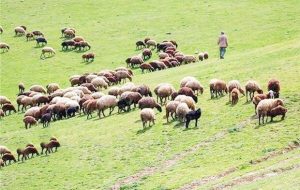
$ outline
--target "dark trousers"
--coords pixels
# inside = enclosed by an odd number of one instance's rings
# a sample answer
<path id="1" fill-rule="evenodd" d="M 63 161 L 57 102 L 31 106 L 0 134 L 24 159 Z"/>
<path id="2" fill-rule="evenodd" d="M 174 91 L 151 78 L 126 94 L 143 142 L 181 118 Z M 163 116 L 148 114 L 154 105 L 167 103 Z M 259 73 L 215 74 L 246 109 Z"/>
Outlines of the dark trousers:
<path id="1" fill-rule="evenodd" d="M 226 47 L 220 47 L 220 59 L 224 59 L 224 56 L 226 52 Z"/>

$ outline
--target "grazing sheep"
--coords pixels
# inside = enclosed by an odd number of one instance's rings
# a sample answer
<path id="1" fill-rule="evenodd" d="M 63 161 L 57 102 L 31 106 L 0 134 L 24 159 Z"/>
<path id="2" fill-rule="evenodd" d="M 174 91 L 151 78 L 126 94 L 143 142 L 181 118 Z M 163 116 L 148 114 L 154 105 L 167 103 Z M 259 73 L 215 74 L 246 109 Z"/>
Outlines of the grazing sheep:
<path id="1" fill-rule="evenodd" d="M 176 115 L 178 118 L 180 122 L 184 122 L 186 114 L 189 113 L 190 110 L 187 104 L 185 103 L 179 103 L 176 109 Z"/>
<path id="2" fill-rule="evenodd" d="M 60 88 L 59 84 L 55 83 L 51 83 L 47 85 L 46 84 L 47 93 L 50 94 L 54 92 L 59 89 L 60 89 Z"/>
<path id="3" fill-rule="evenodd" d="M 152 93 L 149 87 L 150 86 L 148 86 L 144 84 L 137 86 L 132 90 L 132 91 L 140 93 L 142 96 L 148 96 L 152 97 Z"/>
<path id="4" fill-rule="evenodd" d="M 137 103 L 138 105 L 138 101 L 142 98 L 142 95 L 138 92 L 127 92 L 129 91 L 122 93 L 120 97 L 120 99 L 127 99 L 131 101 L 131 103 L 135 104 L 134 105 L 135 108 Z M 129 108 L 130 110 L 130 107 Z"/>
<path id="5" fill-rule="evenodd" d="M 84 110 L 87 114 L 87 120 L 89 117 L 89 115 L 92 119 L 92 115 L 93 111 L 97 110 L 97 100 L 91 99 L 92 100 L 87 100 L 84 104 L 83 106 L 86 105 L 86 109 L 85 107 Z"/>
<path id="6" fill-rule="evenodd" d="M 3 161 L 6 166 L 8 164 L 6 163 L 8 160 L 10 165 L 11 163 L 11 161 L 17 162 L 17 161 L 14 156 L 15 155 L 12 155 L 11 153 L 7 153 L 3 155 L 2 158 Z"/>
<path id="7" fill-rule="evenodd" d="M 196 105 L 195 104 L 195 100 L 194 102 L 193 98 L 190 97 L 185 95 L 178 95 L 174 100 L 174 101 L 178 101 L 182 103 L 186 103 L 188 105 L 189 109 L 194 110 L 195 110 Z"/>
<path id="8" fill-rule="evenodd" d="M 46 45 L 47 45 L 47 40 L 43 37 L 39 37 L 35 39 L 36 41 L 36 45 L 39 46 L 41 45 L 39 44 Z"/>
<path id="9" fill-rule="evenodd" d="M 68 47 L 73 47 L 74 49 L 75 45 L 75 41 L 71 40 L 67 40 L 61 43 L 62 49 L 63 50 L 67 50 L 70 48 Z"/>
<path id="10" fill-rule="evenodd" d="M 52 152 L 53 154 L 53 149 L 54 147 L 56 152 L 57 150 L 57 148 L 60 147 L 60 143 L 56 140 L 52 140 L 48 143 L 45 143 L 43 141 L 40 145 L 42 149 L 41 154 L 43 154 L 43 150 L 46 149 L 45 154 Z"/>
<path id="11" fill-rule="evenodd" d="M 191 76 L 186 76 L 188 77 L 184 77 L 180 82 L 180 86 L 181 88 L 185 86 L 186 86 L 187 82 L 195 80 L 196 81 L 198 80 L 196 78 Z"/>
<path id="12" fill-rule="evenodd" d="M 48 104 L 50 101 L 49 97 L 45 95 L 38 94 L 34 96 L 33 97 L 34 106 L 36 105 L 40 106 L 42 104 Z"/>
<path id="13" fill-rule="evenodd" d="M 117 81 L 121 82 L 122 79 L 123 83 L 125 83 L 127 78 L 130 80 L 128 81 L 132 81 L 132 78 L 130 74 L 126 71 L 125 71 L 119 70 L 121 71 L 117 71 L 115 74 L 116 79 L 117 77 Z"/>
<path id="14" fill-rule="evenodd" d="M 37 31 L 33 31 L 32 34 L 35 36 L 42 36 L 43 38 L 44 34 L 40 31 L 36 30 Z"/>
<path id="15" fill-rule="evenodd" d="M 119 67 L 114 70 L 116 71 L 111 71 L 112 73 L 110 74 L 116 75 L 114 74 L 118 71 L 127 71 L 129 75 L 133 76 L 133 74 L 132 70 L 124 67 Z"/>
<path id="16" fill-rule="evenodd" d="M 81 42 L 75 42 L 74 47 L 75 50 L 80 50 L 78 51 L 85 50 L 86 50 L 87 47 L 89 51 L 91 48 L 90 44 L 88 42 L 84 41 L 79 41 Z M 90 56 L 92 56 L 91 54 Z"/>
<path id="17" fill-rule="evenodd" d="M 283 102 L 281 99 L 266 99 L 262 100 L 258 103 L 257 108 L 257 112 L 259 120 L 259 126 L 261 122 L 262 119 L 262 124 L 264 124 L 264 117 L 266 117 L 268 112 L 269 112 L 274 108 L 280 105 L 284 107 Z"/>
<path id="18" fill-rule="evenodd" d="M 176 109 L 180 102 L 176 101 L 171 101 L 167 103 L 166 108 L 166 114 L 167 122 L 169 122 L 169 116 L 173 117 L 171 118 L 174 119 L 176 118 L 173 116 L 175 114 L 176 117 Z"/>
<path id="19" fill-rule="evenodd" d="M 89 91 L 90 90 L 92 92 L 97 92 L 97 90 L 95 86 L 93 84 L 89 83 L 84 83 L 79 86 L 87 87 Z"/>
<path id="20" fill-rule="evenodd" d="M 20 159 L 20 155 L 22 155 L 22 162 L 24 161 L 24 157 L 26 161 L 28 159 L 30 154 L 33 156 L 31 156 L 32 158 L 35 153 L 38 157 L 39 154 L 36 148 L 31 146 L 28 146 L 24 149 L 17 149 L 18 158 L 18 162 Z"/>
<path id="21" fill-rule="evenodd" d="M 170 56 L 169 55 L 169 54 L 162 52 L 160 52 L 158 56 L 160 60 L 161 59 L 164 59 Z"/>
<path id="22" fill-rule="evenodd" d="M 64 30 L 63 34 L 65 38 L 74 38 L 75 36 L 75 32 L 74 31 L 70 29 L 65 29 L 67 30 Z"/>
<path id="23" fill-rule="evenodd" d="M 246 100 L 248 103 L 248 92 L 249 94 L 250 99 L 252 102 L 254 95 L 255 91 L 256 92 L 260 94 L 264 93 L 263 92 L 259 85 L 256 81 L 250 80 L 246 83 L 245 87 L 246 93 Z"/>
<path id="24" fill-rule="evenodd" d="M 142 57 L 143 56 L 138 55 L 136 56 L 131 57 L 129 62 L 130 62 L 131 67 L 133 68 L 137 65 L 142 65 L 140 64 L 144 63 L 144 61 Z"/>
<path id="25" fill-rule="evenodd" d="M 155 49 L 157 44 L 155 40 L 150 40 L 152 39 L 148 40 L 149 41 L 145 42 L 147 46 L 147 48 L 150 48 L 150 46 L 152 50 Z"/>
<path id="26" fill-rule="evenodd" d="M 195 102 L 197 103 L 198 101 L 197 95 L 196 97 L 192 89 L 188 87 L 183 87 L 179 89 L 178 94 L 179 95 L 184 95 L 192 97 Z"/>
<path id="27" fill-rule="evenodd" d="M 33 33 L 29 32 L 31 33 L 27 33 L 26 36 L 26 41 L 29 41 L 34 39 L 34 37 Z"/>
<path id="28" fill-rule="evenodd" d="M 268 94 L 256 94 L 253 99 L 252 101 L 255 106 L 255 114 L 257 114 L 256 109 L 259 102 L 264 99 L 268 99 Z"/>
<path id="29" fill-rule="evenodd" d="M 30 87 L 30 91 L 32 91 L 46 94 L 46 90 L 43 86 L 39 85 L 33 85 Z"/>
<path id="30" fill-rule="evenodd" d="M 116 106 L 117 106 L 118 101 L 116 97 L 111 95 L 106 95 L 97 100 L 97 104 L 98 114 L 99 118 L 101 118 L 101 111 L 104 117 L 105 117 L 104 111 L 109 108 L 110 110 L 109 114 L 110 116 L 113 111 L 115 107 Z"/>
<path id="31" fill-rule="evenodd" d="M 183 63 L 186 64 L 191 63 L 194 62 L 192 63 L 196 62 L 196 57 L 193 55 L 185 55 L 183 58 Z"/>
<path id="32" fill-rule="evenodd" d="M 56 54 L 54 49 L 51 47 L 44 47 L 42 50 L 42 52 L 40 56 L 41 59 L 46 58 L 46 55 L 44 54 L 48 53 L 48 57 Z"/>
<path id="33" fill-rule="evenodd" d="M 167 99 L 169 99 L 169 98 L 174 91 L 175 93 L 175 88 L 170 84 L 166 83 L 162 83 L 158 85 L 154 90 L 154 91 L 157 96 L 157 100 L 158 98 L 160 99 L 160 103 L 161 105 L 166 103 Z"/>
<path id="34" fill-rule="evenodd" d="M 281 117 L 282 115 L 281 120 L 284 120 L 286 112 L 287 112 L 287 109 L 280 105 L 272 109 L 268 112 L 267 113 L 267 117 L 270 116 L 271 118 L 271 122 L 272 122 L 274 117 L 281 115 Z"/>
<path id="35" fill-rule="evenodd" d="M 108 85 L 102 77 L 97 77 L 93 79 L 92 78 L 91 84 L 93 84 L 95 88 L 99 88 L 97 89 L 102 88 L 103 88 L 107 89 Z"/>
<path id="36" fill-rule="evenodd" d="M 154 98 L 150 97 L 144 97 L 138 101 L 139 109 L 150 108 L 155 108 L 160 112 L 162 112 L 162 110 L 161 106 L 157 103 L 156 103 Z"/>
<path id="37" fill-rule="evenodd" d="M 72 40 L 76 42 L 78 42 L 85 41 L 83 37 L 79 36 L 77 36 L 72 39 Z"/>
<path id="38" fill-rule="evenodd" d="M 37 121 L 34 117 L 30 116 L 25 116 L 23 120 L 23 121 L 25 125 L 25 129 L 31 128 L 32 125 L 37 125 Z"/>
<path id="39" fill-rule="evenodd" d="M 11 152 L 6 146 L 0 145 L 0 156 L 1 156 L 7 153 L 11 153 Z"/>
<path id="40" fill-rule="evenodd" d="M 195 111 L 190 111 L 185 115 L 186 123 L 186 129 L 187 129 L 191 120 L 196 120 L 195 125 L 196 128 L 197 126 L 198 120 L 201 116 L 202 112 L 200 108 Z"/>
<path id="41" fill-rule="evenodd" d="M 32 107 L 30 108 L 25 112 L 24 117 L 28 116 L 32 116 L 33 117 L 37 120 L 40 119 L 41 116 L 40 109 L 39 107 Z"/>
<path id="42" fill-rule="evenodd" d="M 230 103 L 231 95 L 231 91 L 235 88 L 237 88 L 241 94 L 245 95 L 244 90 L 242 89 L 240 84 L 239 81 L 235 80 L 230 80 L 232 81 L 229 81 L 227 86 L 228 86 L 229 97 L 229 101 Z"/>
<path id="43" fill-rule="evenodd" d="M 231 104 L 233 105 L 237 104 L 237 103 L 239 99 L 239 90 L 236 88 L 234 88 L 231 92 Z"/>
<path id="44" fill-rule="evenodd" d="M 149 72 L 153 72 L 154 70 L 154 68 L 148 63 L 144 63 L 140 65 L 140 69 L 142 70 L 142 73 L 144 73 L 144 70 L 148 70 Z"/>
<path id="45" fill-rule="evenodd" d="M 192 80 L 188 81 L 185 85 L 185 87 L 187 87 L 193 90 L 193 92 L 197 94 L 198 95 L 200 91 L 200 94 L 203 94 L 204 89 L 203 87 L 198 80 Z"/>
<path id="46" fill-rule="evenodd" d="M 146 47 L 146 44 L 142 41 L 137 41 L 136 44 L 136 49 L 141 49 Z"/>
<path id="47" fill-rule="evenodd" d="M 0 44 L 0 50 L 1 48 L 3 53 L 6 49 L 6 53 L 10 48 L 11 47 L 7 44 L 2 42 Z"/>
<path id="48" fill-rule="evenodd" d="M 124 99 L 120 99 L 117 103 L 118 109 L 118 113 L 120 113 L 122 111 L 127 112 L 125 111 L 130 111 L 130 106 L 132 105 L 132 101 L 130 99 L 126 98 Z"/>
<path id="49" fill-rule="evenodd" d="M 223 96 L 224 91 L 227 94 L 228 93 L 227 86 L 225 82 L 225 81 L 217 79 L 212 79 L 209 84 L 210 88 L 211 99 L 214 98 L 214 94 L 215 94 L 215 98 L 217 98 L 219 96 Z"/>
<path id="50" fill-rule="evenodd" d="M 7 103 L 3 105 L 2 108 L 3 111 L 6 116 L 8 114 L 6 113 L 8 110 L 10 116 L 12 110 L 13 111 L 16 113 L 16 109 L 15 108 L 12 104 L 8 103 Z"/>
<path id="51" fill-rule="evenodd" d="M 43 123 L 43 127 L 48 127 L 51 121 L 52 115 L 51 111 L 50 113 L 46 113 L 42 115 L 41 120 L 42 125 Z"/>
<path id="52" fill-rule="evenodd" d="M 108 90 L 108 95 L 112 95 L 116 97 L 118 97 L 120 88 L 118 87 L 113 87 Z"/>
<path id="53" fill-rule="evenodd" d="M 18 85 L 19 93 L 23 93 L 25 90 L 25 85 L 23 83 L 19 83 Z"/>
<path id="54" fill-rule="evenodd" d="M 280 84 L 280 82 L 276 79 L 271 79 L 268 83 L 268 91 L 272 90 L 274 92 L 274 96 L 275 98 L 279 98 Z"/>
<path id="55" fill-rule="evenodd" d="M 0 96 L 0 104 L 1 108 L 3 105 L 8 103 L 11 104 L 11 101 L 5 96 Z"/>
<path id="56" fill-rule="evenodd" d="M 89 61 L 93 62 L 94 61 L 95 55 L 94 53 L 86 53 L 88 54 L 83 54 L 82 57 L 83 60 L 87 62 L 91 62 Z"/>
<path id="57" fill-rule="evenodd" d="M 26 31 L 24 28 L 19 26 L 20 27 L 16 27 L 14 30 L 15 32 L 15 36 L 20 36 L 25 35 Z"/>
<path id="58" fill-rule="evenodd" d="M 151 50 L 147 48 L 145 48 L 142 53 L 144 61 L 145 60 L 147 60 L 151 58 L 152 54 Z"/>
<path id="59" fill-rule="evenodd" d="M 132 91 L 136 88 L 135 84 L 131 82 L 127 82 L 127 83 L 120 87 L 119 90 L 118 94 L 120 95 L 125 92 L 128 91 Z"/>
<path id="60" fill-rule="evenodd" d="M 151 126 L 151 122 L 152 122 L 154 126 L 155 124 L 155 114 L 153 110 L 154 109 L 148 108 L 143 108 L 140 113 L 140 117 L 142 121 L 143 125 L 143 128 L 145 128 L 148 121 L 149 123 L 149 127 Z"/>
<path id="61" fill-rule="evenodd" d="M 98 99 L 105 95 L 104 93 L 100 92 L 96 92 L 92 94 L 91 95 L 93 99 Z"/>

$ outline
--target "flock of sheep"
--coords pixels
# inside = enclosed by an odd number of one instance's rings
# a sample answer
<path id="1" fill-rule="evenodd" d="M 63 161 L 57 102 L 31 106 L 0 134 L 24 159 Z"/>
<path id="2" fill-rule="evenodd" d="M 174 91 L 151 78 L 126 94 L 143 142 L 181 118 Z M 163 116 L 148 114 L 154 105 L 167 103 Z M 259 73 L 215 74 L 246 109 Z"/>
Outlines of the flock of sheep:
<path id="1" fill-rule="evenodd" d="M 188 63 L 196 62 L 198 58 L 201 61 L 208 58 L 208 52 L 200 53 L 197 57 L 193 55 L 185 55 L 177 50 L 178 45 L 174 40 L 157 43 L 153 39 L 146 38 L 145 40 L 136 42 L 136 49 L 142 49 L 142 53 L 126 59 L 127 67 L 120 67 L 113 70 L 103 70 L 99 72 L 87 73 L 71 76 L 69 79 L 71 87 L 63 89 L 56 83 L 51 83 L 44 87 L 41 85 L 34 85 L 30 86 L 28 91 L 25 91 L 25 86 L 22 82 L 18 85 L 19 91 L 16 101 L 17 105 L 17 109 L 8 98 L 4 96 L 0 96 L 0 118 L 15 112 L 20 111 L 25 112 L 23 120 L 26 129 L 38 124 L 38 120 L 44 127 L 48 127 L 51 122 L 63 119 L 71 118 L 78 114 L 84 114 L 88 119 L 93 117 L 93 113 L 96 112 L 99 118 L 106 116 L 104 111 L 109 110 L 109 116 L 113 113 L 116 107 L 118 108 L 118 113 L 132 111 L 132 107 L 141 109 L 140 114 L 140 118 L 144 128 L 155 124 L 155 115 L 154 108 L 162 113 L 162 106 L 165 106 L 165 114 L 167 122 L 170 122 L 170 117 L 174 120 L 178 120 L 185 123 L 185 127 L 188 128 L 190 121 L 195 120 L 196 127 L 203 111 L 196 105 L 199 95 L 203 94 L 204 88 L 198 80 L 194 77 L 188 76 L 183 78 L 180 82 L 180 89 L 176 90 L 172 84 L 166 83 L 158 84 L 152 91 L 147 84 L 137 85 L 132 82 L 133 72 L 128 67 L 138 66 L 143 70 L 155 71 L 177 66 Z M 222 97 L 225 93 L 229 95 L 229 101 L 233 105 L 238 102 L 241 94 L 246 96 L 246 101 L 249 101 L 248 96 L 253 103 L 259 119 L 259 124 L 264 123 L 270 116 L 272 121 L 274 117 L 281 115 L 284 120 L 287 110 L 284 106 L 283 100 L 279 99 L 280 84 L 278 80 L 273 79 L 268 82 L 268 93 L 264 94 L 260 86 L 256 81 L 250 80 L 245 85 L 244 89 L 237 79 L 228 82 L 218 79 L 212 79 L 209 84 L 211 99 Z M 79 50 L 87 48 L 90 49 L 90 45 L 81 37 L 75 36 L 75 30 L 71 28 L 65 28 L 60 31 L 64 37 L 73 38 L 62 43 L 63 50 L 67 50 L 71 47 Z M 26 34 L 26 27 L 20 26 L 15 29 L 16 36 L 20 34 L 25 35 L 29 41 L 32 37 L 36 37 L 37 44 L 44 43 L 48 43 L 40 31 L 36 31 Z M 17 151 L 19 155 L 23 155 L 22 160 L 27 158 L 29 153 L 35 151 L 33 146 L 27 146 L 24 150 Z M 159 59 L 145 63 L 144 61 L 150 59 L 154 49 L 157 49 Z M 14 158 L 8 155 L 10 151 L 4 154 L 2 158 L 4 163 L 9 159 L 5 157 Z M 88 61 L 94 58 L 91 54 L 86 54 L 82 57 Z M 4 48 L 5 44 L 1 43 L 0 48 L 5 49 L 9 49 L 8 45 Z M 99 91 L 102 89 L 108 89 L 107 94 Z M 124 83 L 121 87 L 113 86 L 122 82 Z M 49 146 L 44 144 L 41 148 Z M 50 152 L 51 147 L 45 151 Z M 127 79 L 131 82 L 125 83 Z"/>
<path id="2" fill-rule="evenodd" d="M 32 143 L 28 143 L 25 147 L 24 149 L 20 148 L 17 149 L 16 152 L 18 156 L 18 159 L 16 159 L 13 153 L 5 146 L 0 145 L 0 157 L 1 155 L 0 163 L 0 167 L 4 167 L 6 165 L 11 164 L 11 162 L 15 162 L 20 161 L 20 155 L 23 163 L 24 159 L 26 160 L 29 159 L 30 154 L 31 155 L 31 159 L 35 153 L 38 157 L 40 155 L 37 149 Z M 54 147 L 56 152 L 58 147 L 60 147 L 60 144 L 56 137 L 51 137 L 48 143 L 42 142 L 41 144 L 40 142 L 41 150 L 41 154 L 43 154 L 45 149 L 45 153 L 46 155 L 49 153 L 53 153 L 53 151 Z"/>

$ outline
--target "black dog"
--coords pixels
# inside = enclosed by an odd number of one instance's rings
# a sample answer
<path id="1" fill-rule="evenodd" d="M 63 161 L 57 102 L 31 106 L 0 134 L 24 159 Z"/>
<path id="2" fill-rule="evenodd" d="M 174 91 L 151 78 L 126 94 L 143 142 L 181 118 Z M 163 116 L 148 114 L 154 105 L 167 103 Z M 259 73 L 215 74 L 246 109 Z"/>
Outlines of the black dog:
<path id="1" fill-rule="evenodd" d="M 198 120 L 201 116 L 201 110 L 200 108 L 195 111 L 191 111 L 187 113 L 185 117 L 186 119 L 186 127 L 187 129 L 191 120 L 196 120 L 195 127 L 197 127 L 197 124 Z"/>

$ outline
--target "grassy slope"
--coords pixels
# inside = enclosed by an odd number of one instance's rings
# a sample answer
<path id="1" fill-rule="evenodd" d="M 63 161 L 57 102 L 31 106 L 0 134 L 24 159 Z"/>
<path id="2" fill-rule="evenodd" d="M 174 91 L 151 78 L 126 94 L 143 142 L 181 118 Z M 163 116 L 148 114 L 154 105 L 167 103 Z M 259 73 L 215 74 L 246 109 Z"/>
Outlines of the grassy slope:
<path id="1" fill-rule="evenodd" d="M 232 166 L 243 164 L 254 158 L 258 158 L 264 155 L 263 150 L 268 148 L 279 149 L 300 135 L 298 121 L 300 96 L 298 90 L 300 86 L 297 80 L 300 69 L 299 63 L 300 29 L 295 23 L 299 22 L 300 17 L 298 13 L 300 8 L 298 1 L 278 1 L 274 2 L 262 1 L 241 2 L 225 1 L 183 3 L 178 2 L 144 1 L 138 2 L 124 1 L 116 3 L 93 1 L 83 4 L 66 1 L 56 3 L 52 2 L 26 1 L 16 4 L 9 1 L 1 1 L 1 24 L 5 31 L 0 37 L 2 41 L 9 43 L 12 48 L 9 53 L 1 54 L 0 94 L 15 99 L 16 85 L 22 80 L 27 86 L 38 83 L 43 85 L 55 81 L 64 87 L 68 86 L 69 75 L 121 66 L 126 57 L 134 54 L 134 42 L 148 35 L 159 41 L 165 39 L 176 39 L 182 51 L 191 54 L 200 49 L 210 51 L 211 59 L 203 64 L 198 63 L 164 71 L 141 75 L 137 69 L 134 83 L 146 83 L 153 87 L 162 81 L 171 83 L 178 87 L 179 80 L 186 75 L 196 76 L 206 87 L 210 78 L 221 78 L 225 80 L 238 79 L 243 83 L 250 79 L 255 79 L 266 89 L 266 81 L 273 77 L 279 78 L 283 86 L 282 95 L 289 109 L 287 120 L 256 129 L 257 121 L 252 121 L 238 133 L 230 133 L 210 146 L 201 149 L 180 161 L 168 171 L 156 174 L 128 187 L 143 189 L 177 188 L 196 179 L 221 172 Z M 13 150 L 28 142 L 38 144 L 53 135 L 58 137 L 63 145 L 59 152 L 47 157 L 43 156 L 2 169 L 0 176 L 1 185 L 9 189 L 15 189 L 21 186 L 36 189 L 42 187 L 46 189 L 56 189 L 62 186 L 67 189 L 106 188 L 112 185 L 119 178 L 125 177 L 147 166 L 156 165 L 178 153 L 206 139 L 220 131 L 235 127 L 253 115 L 253 105 L 244 103 L 244 98 L 234 107 L 226 105 L 227 97 L 211 101 L 207 89 L 198 104 L 204 111 L 200 129 L 184 131 L 176 123 L 166 124 L 162 114 L 158 114 L 156 126 L 144 132 L 138 119 L 138 110 L 128 114 L 116 115 L 101 120 L 95 119 L 87 120 L 83 117 L 53 123 L 50 128 L 43 129 L 39 126 L 25 131 L 21 120 L 23 114 L 15 114 L 1 120 L 0 137 L 0 144 L 5 144 Z M 92 44 L 92 50 L 97 56 L 96 62 L 88 65 L 81 63 L 80 54 L 73 52 L 60 52 L 60 28 L 64 26 L 72 26 Z M 34 42 L 27 42 L 22 38 L 14 38 L 12 32 L 14 27 L 22 24 L 28 26 L 29 30 L 40 29 L 45 33 L 49 42 L 58 52 L 55 57 L 43 61 L 39 60 L 40 49 L 34 47 Z M 220 29 L 229 33 L 230 47 L 224 61 L 217 60 L 216 38 Z M 285 187 L 293 187 L 293 182 L 299 178 L 299 171 L 287 174 Z M 256 181 L 250 186 L 245 189 L 265 185 Z M 256 167 L 241 171 L 237 174 L 242 174 Z M 264 165 L 274 164 L 271 160 Z M 34 184 L 27 182 L 34 179 Z"/>

